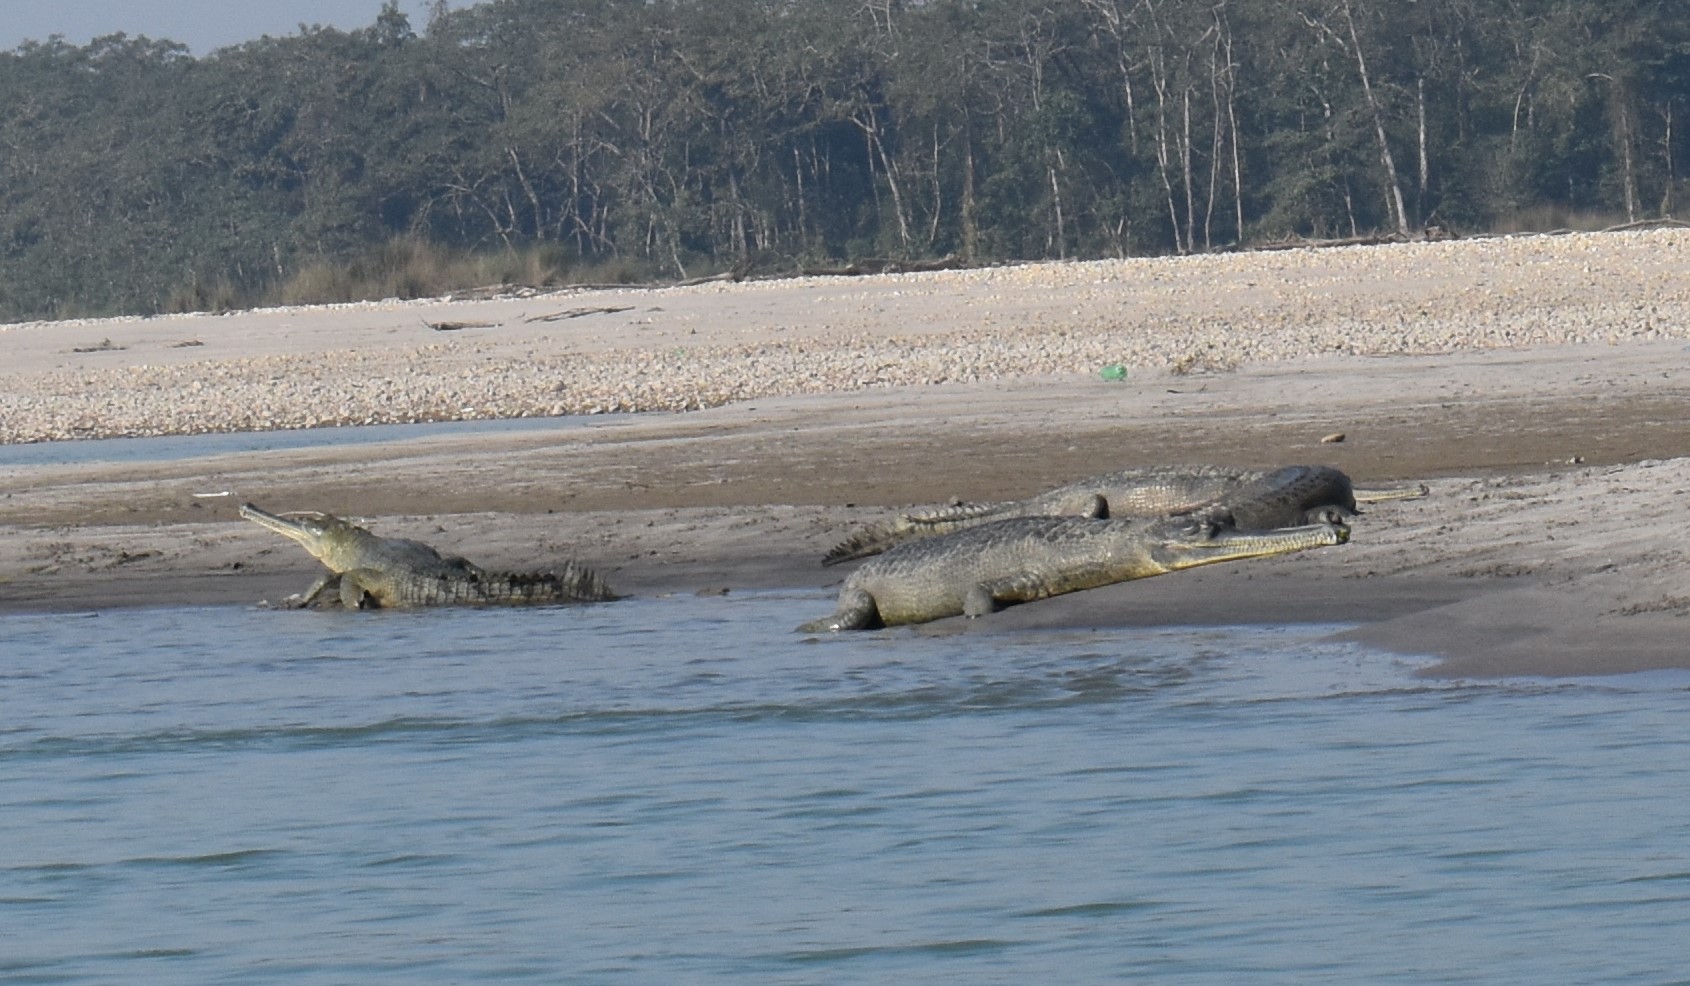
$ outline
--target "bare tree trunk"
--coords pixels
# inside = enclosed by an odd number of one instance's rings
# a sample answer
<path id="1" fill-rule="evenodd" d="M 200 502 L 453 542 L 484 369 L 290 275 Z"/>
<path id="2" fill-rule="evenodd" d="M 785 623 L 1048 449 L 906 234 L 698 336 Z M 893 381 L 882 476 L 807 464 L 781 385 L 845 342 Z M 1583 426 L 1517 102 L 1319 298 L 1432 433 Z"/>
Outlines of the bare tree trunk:
<path id="1" fill-rule="evenodd" d="M 1673 192 L 1676 179 L 1673 149 L 1673 101 L 1668 99 L 1663 113 L 1665 126 L 1662 141 L 1665 159 L 1665 185 L 1660 208 L 1661 217 L 1671 218 L 1673 210 Z"/>
<path id="2" fill-rule="evenodd" d="M 895 167 L 886 152 L 883 143 L 876 134 L 874 143 L 880 157 L 892 199 L 900 237 L 900 243 L 907 250 L 912 237 L 910 231 Z"/>
<path id="3" fill-rule="evenodd" d="M 1637 189 L 1635 165 L 1632 149 L 1633 133 L 1628 94 L 1613 76 L 1601 73 L 1593 73 L 1589 78 L 1607 81 L 1611 107 L 1614 117 L 1615 138 L 1621 149 L 1622 162 L 1622 186 L 1628 221 L 1635 221 L 1637 217 Z"/>
<path id="4" fill-rule="evenodd" d="M 1420 76 L 1417 80 L 1419 176 L 1418 177 L 1417 216 L 1419 222 L 1424 223 L 1427 217 L 1426 205 L 1429 192 L 1429 162 L 1424 78 Z"/>
<path id="5" fill-rule="evenodd" d="M 1058 179 L 1057 168 L 1053 166 L 1046 166 L 1053 196 L 1053 208 L 1055 227 L 1055 237 L 1058 259 L 1065 259 L 1065 228 L 1061 192 Z M 1058 163 L 1061 163 L 1060 151 L 1058 153 Z"/>
<path id="6" fill-rule="evenodd" d="M 1629 130 L 1629 125 L 1622 135 L 1623 165 L 1624 171 L 1623 188 L 1628 221 L 1635 221 L 1637 217 L 1637 207 L 1638 191 Z"/>
<path id="7" fill-rule="evenodd" d="M 1534 45 L 1530 62 L 1527 68 L 1525 79 L 1517 93 L 1514 102 L 1510 133 L 1509 150 L 1511 154 L 1516 150 L 1522 126 L 1522 116 L 1526 117 L 1524 125 L 1528 129 L 1532 126 L 1533 118 L 1530 92 L 1535 82 L 1535 75 L 1541 49 Z M 1516 59 L 1523 54 L 1516 49 Z"/>
<path id="8" fill-rule="evenodd" d="M 1136 125 L 1136 117 L 1131 68 L 1127 55 L 1128 38 L 1118 4 L 1113 0 L 1084 0 L 1085 5 L 1092 10 L 1102 22 L 1114 44 L 1116 67 L 1121 83 L 1129 137 L 1129 148 L 1134 155 L 1138 153 L 1139 136 Z"/>
<path id="9" fill-rule="evenodd" d="M 730 170 L 728 178 L 733 211 L 730 238 L 734 251 L 740 259 L 749 258 L 751 251 L 750 239 L 745 218 L 746 210 L 745 204 L 741 196 L 737 176 Z"/>
<path id="10" fill-rule="evenodd" d="M 1213 248 L 1212 231 L 1213 217 L 1219 192 L 1222 155 L 1225 137 L 1222 122 L 1222 108 L 1219 60 L 1216 51 L 1211 51 L 1211 100 L 1213 110 L 1211 132 L 1211 146 L 1207 198 L 1204 221 L 1204 242 L 1206 251 Z"/>
<path id="11" fill-rule="evenodd" d="M 907 250 L 911 237 L 903 205 L 902 195 L 892 163 L 880 138 L 878 120 L 873 108 L 869 107 L 866 111 L 866 120 L 854 115 L 852 119 L 864 133 L 870 153 L 879 159 L 883 171 L 886 177 L 900 237 L 900 242 Z"/>
<path id="12" fill-rule="evenodd" d="M 1393 206 L 1399 232 L 1406 236 L 1409 232 L 1403 195 L 1383 122 L 1383 115 L 1372 88 L 1349 0 L 1344 0 L 1341 8 L 1346 20 L 1351 46 L 1357 65 L 1364 96 L 1370 111 L 1379 147 L 1382 164 L 1386 172 L 1390 195 L 1389 204 Z"/>
<path id="13" fill-rule="evenodd" d="M 454 210 L 461 214 L 463 210 L 462 202 L 466 200 L 481 210 L 487 217 L 492 227 L 507 249 L 513 249 L 511 234 L 512 230 L 501 221 L 492 203 L 488 202 L 475 188 L 480 182 L 471 182 L 461 172 L 454 174 L 454 180 L 446 186 L 453 193 L 451 197 Z"/>
<path id="14" fill-rule="evenodd" d="M 1123 81 L 1124 99 L 1126 107 L 1131 151 L 1136 155 L 1139 148 L 1139 138 L 1136 123 L 1136 114 L 1131 77 L 1123 65 Z"/>
<path id="15" fill-rule="evenodd" d="M 1161 58 L 1158 53 L 1151 58 L 1152 83 L 1157 95 L 1157 122 L 1156 145 L 1158 169 L 1163 184 L 1177 253 L 1184 254 L 1189 252 L 1189 242 L 1182 242 L 1180 219 L 1172 181 L 1169 174 L 1172 164 L 1168 130 L 1167 81 L 1163 75 Z"/>
<path id="16" fill-rule="evenodd" d="M 1226 64 L 1226 111 L 1230 138 L 1234 204 L 1236 228 L 1235 237 L 1237 242 L 1242 243 L 1244 239 L 1244 213 L 1242 201 L 1242 167 L 1239 130 L 1236 113 L 1236 96 L 1237 88 L 1236 65 L 1233 59 L 1230 30 L 1226 29 L 1222 32 Z"/>
<path id="17" fill-rule="evenodd" d="M 1619 141 L 1622 151 L 1623 178 L 1622 183 L 1628 222 L 1633 222 L 1637 220 L 1638 206 L 1638 191 L 1635 165 L 1632 147 L 1634 141 L 1628 103 L 1616 85 L 1615 101 L 1618 105 Z"/>
<path id="18" fill-rule="evenodd" d="M 1181 159 L 1185 204 L 1185 220 L 1186 224 L 1185 239 L 1188 250 L 1195 251 L 1195 195 L 1192 159 L 1191 112 L 1191 91 L 1188 85 L 1182 92 L 1182 122 Z"/>
<path id="19" fill-rule="evenodd" d="M 932 152 L 932 182 L 933 200 L 927 240 L 929 250 L 937 240 L 943 206 L 943 192 L 941 180 L 941 144 L 939 134 L 939 128 L 936 123 L 933 129 Z"/>
<path id="20" fill-rule="evenodd" d="M 794 145 L 793 149 L 794 165 L 794 174 L 797 187 L 797 200 L 796 204 L 797 220 L 797 239 L 801 249 L 806 245 L 808 240 L 807 223 L 806 193 L 804 183 L 804 171 L 801 152 L 798 147 Z"/>
<path id="21" fill-rule="evenodd" d="M 895 0 L 867 0 L 859 10 L 868 13 L 876 28 L 884 34 L 890 36 L 894 31 L 893 12 L 902 6 Z"/>
<path id="22" fill-rule="evenodd" d="M 963 181 L 961 211 L 961 233 L 963 258 L 971 263 L 978 256 L 978 230 L 975 212 L 975 166 L 971 136 L 971 126 L 965 114 L 963 161 Z"/>
<path id="23" fill-rule="evenodd" d="M 507 186 L 501 189 L 500 195 L 504 209 L 509 221 L 509 229 L 512 233 L 521 234 L 520 216 L 515 207 L 515 203 Z M 507 236 L 507 247 L 511 246 Z"/>
<path id="24" fill-rule="evenodd" d="M 515 148 L 507 146 L 506 151 L 513 165 L 517 179 L 533 212 L 533 230 L 536 241 L 545 241 L 544 227 L 542 223 L 543 211 L 539 197 L 525 173 Z"/>

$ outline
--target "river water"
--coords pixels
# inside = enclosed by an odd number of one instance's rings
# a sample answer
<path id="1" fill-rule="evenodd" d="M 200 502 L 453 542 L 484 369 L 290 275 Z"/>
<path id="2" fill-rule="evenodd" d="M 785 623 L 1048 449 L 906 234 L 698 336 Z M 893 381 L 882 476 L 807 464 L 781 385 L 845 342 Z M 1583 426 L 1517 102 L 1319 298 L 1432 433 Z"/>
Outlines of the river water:
<path id="1" fill-rule="evenodd" d="M 571 609 L 317 614 L 222 606 L 0 617 L 0 983 L 829 983 L 1664 983 L 1690 980 L 1690 676 L 1675 673 L 1582 680 L 1437 681 L 1415 677 L 1416 662 L 1321 640 L 1333 627 L 1017 630 L 950 635 L 907 629 L 813 640 L 790 629 L 832 607 L 820 591 L 636 599 Z"/>
<path id="2" fill-rule="evenodd" d="M 0 444 L 0 468 L 22 468 L 84 464 L 125 464 L 198 459 L 221 455 L 410 442 L 439 436 L 502 435 L 517 434 L 544 435 L 584 428 L 619 427 L 633 418 L 627 414 L 590 415 L 474 420 L 421 423 L 327 427 L 306 429 L 98 439 L 12 444 Z"/>

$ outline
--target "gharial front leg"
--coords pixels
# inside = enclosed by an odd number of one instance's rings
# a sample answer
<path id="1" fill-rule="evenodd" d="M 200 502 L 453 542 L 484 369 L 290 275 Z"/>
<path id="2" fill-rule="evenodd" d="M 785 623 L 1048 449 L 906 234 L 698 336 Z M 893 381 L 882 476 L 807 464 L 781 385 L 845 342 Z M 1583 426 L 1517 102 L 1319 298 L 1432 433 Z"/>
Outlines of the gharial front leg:
<path id="1" fill-rule="evenodd" d="M 347 610 L 370 609 L 381 608 L 380 601 L 370 587 L 373 580 L 379 574 L 364 570 L 365 575 L 358 570 L 352 570 L 339 574 L 339 596 L 342 607 Z"/>
<path id="2" fill-rule="evenodd" d="M 964 616 L 972 618 L 983 616 L 997 611 L 1005 606 L 1046 598 L 1054 593 L 1048 579 L 1034 573 L 1019 573 L 1013 575 L 976 584 L 969 589 L 964 600 Z"/>
<path id="3" fill-rule="evenodd" d="M 308 609 L 327 593 L 331 592 L 338 595 L 341 590 L 341 575 L 331 572 L 325 574 L 312 583 L 304 593 L 291 595 L 282 602 L 285 608 Z"/>
<path id="4" fill-rule="evenodd" d="M 360 609 L 379 608 L 379 603 L 355 572 L 342 573 L 329 573 L 316 580 L 304 593 L 289 596 L 283 603 L 286 608 L 304 609 L 323 604 L 337 602 L 345 609 Z"/>
<path id="5" fill-rule="evenodd" d="M 1100 519 L 1109 517 L 1109 504 L 1104 496 L 1095 492 L 1071 493 L 1046 505 L 1042 513 L 1053 516 L 1076 516 Z"/>
<path id="6" fill-rule="evenodd" d="M 967 618 L 977 618 L 997 611 L 999 607 L 992 590 L 983 584 L 975 584 L 969 588 L 964 598 L 963 615 Z"/>

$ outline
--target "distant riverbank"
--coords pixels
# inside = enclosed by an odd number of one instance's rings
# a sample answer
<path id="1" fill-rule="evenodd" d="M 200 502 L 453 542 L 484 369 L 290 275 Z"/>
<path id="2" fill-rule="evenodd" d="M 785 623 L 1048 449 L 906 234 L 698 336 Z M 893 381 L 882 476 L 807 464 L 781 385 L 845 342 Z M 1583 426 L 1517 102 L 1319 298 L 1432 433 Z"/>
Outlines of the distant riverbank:
<path id="1" fill-rule="evenodd" d="M 0 325 L 9 368 L 0 375 L 0 442 L 691 409 L 774 397 L 1044 376 L 1094 377 L 1105 366 L 1190 373 L 1321 355 L 1431 354 L 1549 344 L 1609 343 L 1690 337 L 1690 278 L 1684 277 L 1690 230 L 1667 229 L 1022 266 L 856 278 L 835 277 L 478 300 L 355 304 L 208 315 Z"/>

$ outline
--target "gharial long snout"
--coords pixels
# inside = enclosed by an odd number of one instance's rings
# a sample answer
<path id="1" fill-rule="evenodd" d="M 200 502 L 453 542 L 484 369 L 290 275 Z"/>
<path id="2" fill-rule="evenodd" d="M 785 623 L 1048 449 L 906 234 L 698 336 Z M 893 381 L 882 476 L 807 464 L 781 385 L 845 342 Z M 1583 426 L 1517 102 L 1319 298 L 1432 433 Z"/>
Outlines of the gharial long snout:
<path id="1" fill-rule="evenodd" d="M 238 509 L 241 517 L 291 539 L 310 549 L 321 540 L 327 530 L 319 514 L 309 514 L 294 518 L 284 517 L 264 510 L 251 503 L 245 503 Z"/>
<path id="2" fill-rule="evenodd" d="M 1165 542 L 1158 553 L 1159 560 L 1171 571 L 1228 561 L 1262 557 L 1290 553 L 1307 549 L 1347 543 L 1351 529 L 1343 523 L 1320 523 L 1296 527 L 1262 531 L 1240 531 L 1229 528 L 1191 531 L 1191 536 Z"/>

